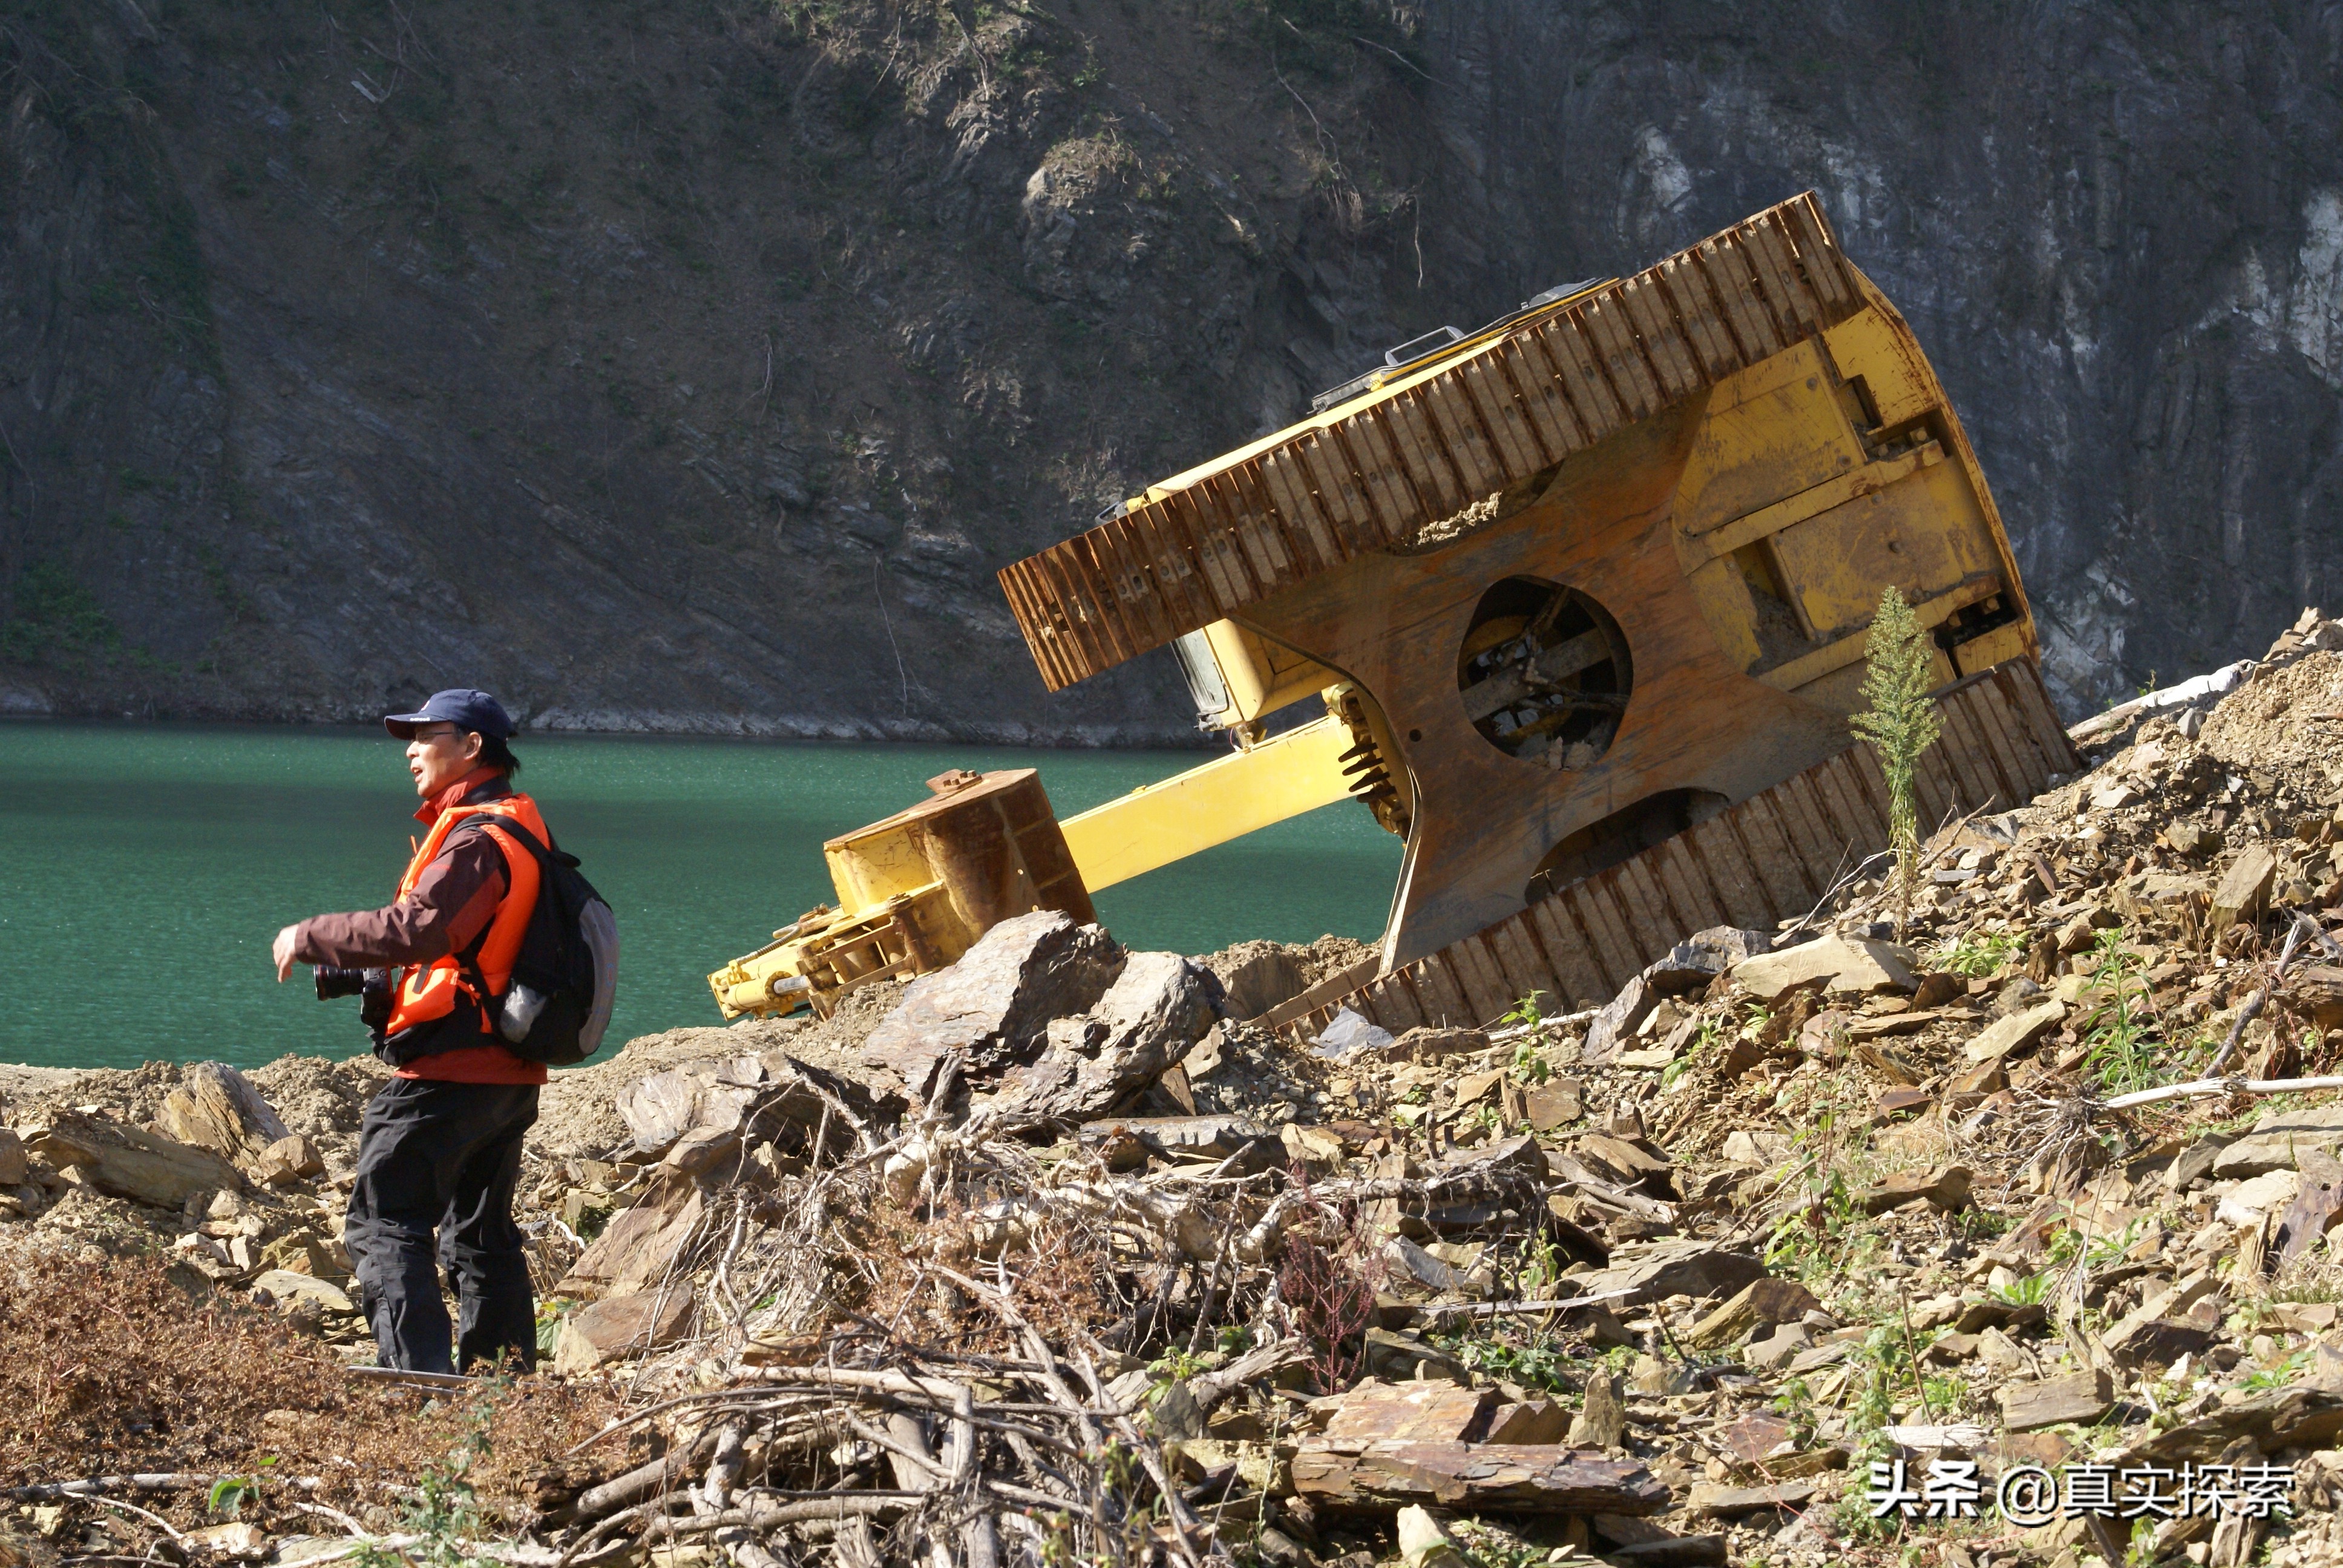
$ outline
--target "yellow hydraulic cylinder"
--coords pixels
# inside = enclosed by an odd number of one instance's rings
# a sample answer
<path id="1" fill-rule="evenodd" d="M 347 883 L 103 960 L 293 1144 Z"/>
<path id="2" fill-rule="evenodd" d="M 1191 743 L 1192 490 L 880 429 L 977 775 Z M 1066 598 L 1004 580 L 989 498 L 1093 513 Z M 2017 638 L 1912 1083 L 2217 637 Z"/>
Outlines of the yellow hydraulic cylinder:
<path id="1" fill-rule="evenodd" d="M 1084 887 L 1093 892 L 1221 843 L 1347 798 L 1341 757 L 1354 742 L 1351 730 L 1341 719 L 1329 716 L 1065 819 L 1060 826 Z"/>

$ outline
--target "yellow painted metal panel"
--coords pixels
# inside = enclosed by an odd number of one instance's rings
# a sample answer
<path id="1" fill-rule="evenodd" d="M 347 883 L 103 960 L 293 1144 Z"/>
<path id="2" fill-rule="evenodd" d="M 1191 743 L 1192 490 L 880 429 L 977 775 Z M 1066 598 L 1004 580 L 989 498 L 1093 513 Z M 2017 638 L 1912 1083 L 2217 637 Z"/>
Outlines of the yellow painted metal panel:
<path id="1" fill-rule="evenodd" d="M 825 843 L 824 850 L 841 910 L 860 911 L 875 908 L 890 899 L 915 890 L 936 879 L 934 870 L 921 853 L 919 841 L 890 819 L 868 829 Z"/>
<path id="2" fill-rule="evenodd" d="M 1210 719 L 1223 727 L 1248 722 L 1306 699 L 1335 683 L 1340 678 L 1326 667 L 1262 638 L 1226 619 L 1205 626 L 1203 631 L 1230 700 L 1228 708 Z"/>
<path id="3" fill-rule="evenodd" d="M 1748 584 L 1737 564 L 1729 558 L 1709 561 L 1687 575 L 1686 581 L 1728 664 L 1738 669 L 1749 669 L 1760 660 L 1763 651 L 1755 632 L 1756 612 Z"/>
<path id="4" fill-rule="evenodd" d="M 1775 377 L 1783 368 L 1804 368 L 1805 374 L 1757 396 L 1743 397 L 1728 408 L 1711 406 L 1679 486 L 1674 521 L 1683 532 L 1695 536 L 1863 467 L 1868 458 L 1845 417 L 1811 340 L 1787 351 L 1773 362 L 1744 375 Z"/>
<path id="5" fill-rule="evenodd" d="M 1956 646 L 1954 655 L 1960 674 L 1966 675 L 1992 668 L 2012 658 L 2023 657 L 2027 652 L 2024 625 L 2013 622 L 1992 629 L 1978 637 Z"/>
<path id="6" fill-rule="evenodd" d="M 1162 865 L 1347 797 L 1338 759 L 1353 743 L 1347 725 L 1331 716 L 1063 820 L 1061 828 L 1086 887 L 1093 893 Z"/>
<path id="7" fill-rule="evenodd" d="M 1862 378 L 1883 425 L 1891 427 L 1931 411 L 1941 400 L 1931 374 L 1918 354 L 1917 345 L 1897 332 L 1876 308 L 1865 310 L 1824 332 L 1825 340 L 1842 377 Z"/>
<path id="8" fill-rule="evenodd" d="M 1781 690 L 1793 691 L 1863 658 L 1870 628 L 1865 627 L 1792 661 L 1757 674 L 1757 678 Z M 1914 614 L 1922 626 L 1932 629 L 1963 608 L 2005 590 L 2000 579 L 1989 578 L 1965 584 L 1939 596 L 1913 604 Z"/>
<path id="9" fill-rule="evenodd" d="M 1765 538 L 1854 498 L 1878 490 L 1905 478 L 1921 467 L 1941 463 L 1945 458 L 1941 446 L 1931 440 L 1914 449 L 1827 481 L 1768 506 L 1705 534 L 1699 542 L 1712 558 L 1725 556 L 1759 538 Z"/>
<path id="10" fill-rule="evenodd" d="M 1720 380 L 1711 391 L 1706 410 L 1712 416 L 1790 388 L 1818 372 L 1821 363 L 1809 346 L 1801 344 L 1785 352 L 1759 358 Z"/>
<path id="11" fill-rule="evenodd" d="M 1896 584 L 1911 601 L 1936 597 L 1965 582 L 1999 576 L 1993 539 L 1964 473 L 1957 464 L 1942 463 L 1915 469 L 1903 480 L 1845 502 L 1774 534 L 1771 538 L 1789 589 L 1798 597 L 1821 641 L 1865 627 L 1878 601 L 1881 584 Z"/>

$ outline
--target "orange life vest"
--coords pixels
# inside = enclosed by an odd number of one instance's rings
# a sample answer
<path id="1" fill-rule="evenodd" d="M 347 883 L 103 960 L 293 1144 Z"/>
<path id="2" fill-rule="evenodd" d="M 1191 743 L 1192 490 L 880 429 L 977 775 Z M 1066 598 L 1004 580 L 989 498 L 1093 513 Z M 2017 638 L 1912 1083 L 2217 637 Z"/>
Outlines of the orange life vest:
<path id="1" fill-rule="evenodd" d="M 392 1013 L 383 1030 L 387 1043 L 417 1029 L 450 1036 L 417 1051 L 422 1039 L 404 1040 L 406 1056 L 428 1054 L 494 1039 L 496 1006 L 506 990 L 538 894 L 540 874 L 536 857 L 495 826 L 495 818 L 510 819 L 545 845 L 552 842 L 533 799 L 517 792 L 498 799 L 444 809 L 415 853 L 398 888 L 399 897 L 409 893 L 450 835 L 467 819 L 484 818 L 479 828 L 498 842 L 506 860 L 508 888 L 471 959 L 452 952 L 428 964 L 404 966 L 397 972 Z"/>

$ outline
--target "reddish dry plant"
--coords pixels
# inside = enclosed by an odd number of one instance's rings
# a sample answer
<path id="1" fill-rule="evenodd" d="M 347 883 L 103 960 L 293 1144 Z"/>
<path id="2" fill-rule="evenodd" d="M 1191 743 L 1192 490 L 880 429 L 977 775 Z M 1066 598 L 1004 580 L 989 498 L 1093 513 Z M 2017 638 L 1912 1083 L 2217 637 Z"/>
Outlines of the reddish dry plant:
<path id="1" fill-rule="evenodd" d="M 938 1264 L 999 1288 L 1005 1274 L 1008 1296 L 1029 1322 L 1052 1343 L 1081 1342 L 1097 1323 L 1119 1317 L 1124 1307 L 1115 1295 L 1113 1260 L 1103 1231 L 1044 1214 L 1031 1217 L 1031 1231 L 998 1261 L 980 1255 L 970 1240 L 976 1221 L 956 1196 L 948 1194 L 935 1201 L 924 1221 L 885 1210 L 870 1211 L 848 1230 L 861 1261 L 877 1275 L 873 1284 L 857 1270 L 848 1275 L 865 1288 L 841 1291 L 837 1306 L 855 1310 L 908 1342 L 927 1339 L 974 1352 L 1021 1356 L 1025 1351 L 997 1314 L 960 1299 L 930 1265 Z"/>
<path id="2" fill-rule="evenodd" d="M 268 1314 L 178 1283 L 159 1261 L 134 1257 L 93 1263 L 51 1260 L 0 1271 L 0 1485 L 28 1484 L 136 1471 L 321 1477 L 321 1487 L 302 1496 L 354 1506 L 379 1502 L 382 1483 L 408 1486 L 421 1469 L 446 1462 L 468 1414 L 380 1384 L 354 1382 L 330 1350 Z M 486 1393 L 486 1444 L 466 1478 L 490 1504 L 533 1501 L 564 1474 L 563 1452 L 599 1428 L 618 1404 L 602 1392 L 529 1379 Z M 155 1505 L 190 1519 L 204 1506 L 200 1490 Z"/>
<path id="3" fill-rule="evenodd" d="M 1018 1308 L 1045 1341 L 1054 1344 L 1084 1344 L 1097 1326 L 1121 1317 L 1126 1305 L 1117 1295 L 1111 1247 L 1102 1228 L 1051 1218 L 1036 1229 L 1026 1258 L 1011 1261 L 1011 1296 Z"/>
<path id="4" fill-rule="evenodd" d="M 10 1348 L 0 1361 L 0 1476 L 17 1482 L 132 1470 L 202 1468 L 241 1453 L 266 1412 L 321 1412 L 339 1401 L 346 1379 L 329 1353 L 265 1316 L 193 1298 L 152 1262 L 128 1261 L 91 1265 L 44 1260 L 41 1270 L 0 1282 L 0 1342 Z"/>
<path id="5" fill-rule="evenodd" d="M 1278 1275 L 1278 1293 L 1311 1348 L 1306 1365 L 1323 1393 L 1344 1388 L 1361 1369 L 1365 1356 L 1364 1332 L 1374 1321 L 1376 1292 L 1384 1273 L 1382 1259 L 1370 1251 L 1354 1204 L 1344 1204 L 1339 1221 L 1322 1214 L 1313 1228 L 1288 1232 Z"/>

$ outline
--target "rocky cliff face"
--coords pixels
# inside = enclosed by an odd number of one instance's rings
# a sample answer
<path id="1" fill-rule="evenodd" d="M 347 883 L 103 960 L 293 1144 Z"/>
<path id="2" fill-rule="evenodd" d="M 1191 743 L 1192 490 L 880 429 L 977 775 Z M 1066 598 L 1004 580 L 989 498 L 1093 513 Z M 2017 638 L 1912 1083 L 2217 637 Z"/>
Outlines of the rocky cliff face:
<path id="1" fill-rule="evenodd" d="M 2040 618 L 2049 674 L 2071 714 L 2137 686 L 2257 652 L 2301 604 L 2332 601 L 2343 529 L 2343 6 L 2215 9 L 2178 5 L 1543 5 L 1481 0 L 1423 8 L 1423 53 L 1444 84 L 1425 95 L 1458 169 L 1439 234 L 1466 239 L 1441 271 L 1480 279 L 1480 300 L 1580 265 L 1614 271 L 1685 242 L 1797 186 L 1819 188 L 1848 251 L 1913 322 L 1978 446 Z"/>
<path id="2" fill-rule="evenodd" d="M 1841 7 L 1370 0 L 1067 0 L 1056 6 L 669 0 L 588 7 L 429 0 L 0 0 L 0 708 L 30 711 L 353 719 L 447 683 L 489 685 L 543 726 L 1101 742 L 1176 738 L 1186 705 L 1161 655 L 1046 698 L 993 587 L 992 568 L 1080 527 L 1099 506 L 1281 422 L 1400 339 L 1445 321 L 1467 327 L 1559 280 L 1631 268 L 1799 187 L 1821 189 L 1849 251 L 1912 318 L 1970 425 L 2010 526 L 2068 706 L 2258 648 L 2298 605 L 2330 598 L 2343 367 L 2342 7 Z"/>

